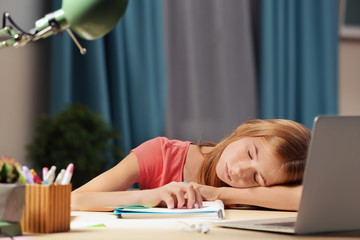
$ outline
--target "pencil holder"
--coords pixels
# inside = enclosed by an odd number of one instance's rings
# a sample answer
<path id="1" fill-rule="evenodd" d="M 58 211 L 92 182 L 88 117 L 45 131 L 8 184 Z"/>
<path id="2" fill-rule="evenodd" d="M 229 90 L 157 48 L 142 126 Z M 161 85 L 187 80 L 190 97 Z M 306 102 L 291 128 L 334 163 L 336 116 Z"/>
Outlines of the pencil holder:
<path id="1" fill-rule="evenodd" d="M 23 216 L 21 222 L 22 231 L 25 232 L 41 233 L 64 232 L 70 230 L 70 208 L 71 184 L 65 185 L 49 185 L 31 184 L 27 184 L 26 187 L 25 200 L 25 204 L 23 212 Z"/>

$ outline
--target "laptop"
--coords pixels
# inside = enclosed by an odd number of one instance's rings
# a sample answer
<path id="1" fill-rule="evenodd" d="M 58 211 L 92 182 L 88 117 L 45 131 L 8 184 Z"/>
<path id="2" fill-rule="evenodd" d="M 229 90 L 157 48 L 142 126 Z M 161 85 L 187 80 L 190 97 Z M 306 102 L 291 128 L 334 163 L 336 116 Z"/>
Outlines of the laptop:
<path id="1" fill-rule="evenodd" d="M 215 225 L 224 227 L 285 233 L 294 234 L 308 234 L 328 232 L 351 231 L 360 230 L 360 117 L 340 116 L 318 116 L 314 121 L 311 141 L 303 181 L 303 190 L 297 217 L 292 218 L 240 221 L 217 222 Z"/>

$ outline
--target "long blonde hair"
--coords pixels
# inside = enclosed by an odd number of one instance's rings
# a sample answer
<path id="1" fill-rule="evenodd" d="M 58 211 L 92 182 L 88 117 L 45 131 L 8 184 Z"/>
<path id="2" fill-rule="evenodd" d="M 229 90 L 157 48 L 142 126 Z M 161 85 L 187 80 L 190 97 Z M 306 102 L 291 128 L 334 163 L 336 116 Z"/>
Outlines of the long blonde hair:
<path id="1" fill-rule="evenodd" d="M 197 182 L 201 184 L 209 185 L 217 187 L 226 186 L 217 176 L 215 169 L 222 153 L 229 144 L 240 139 L 247 137 L 262 137 L 270 145 L 274 152 L 278 154 L 284 161 L 283 167 L 285 171 L 284 183 L 289 184 L 297 184 L 301 183 L 304 171 L 307 154 L 310 141 L 311 132 L 308 128 L 301 124 L 291 120 L 279 119 L 269 119 L 265 120 L 255 119 L 246 122 L 240 125 L 234 132 L 217 144 L 214 143 L 198 144 L 199 148 L 205 145 L 214 147 L 209 153 L 204 154 L 205 159 L 200 167 L 197 177 Z"/>

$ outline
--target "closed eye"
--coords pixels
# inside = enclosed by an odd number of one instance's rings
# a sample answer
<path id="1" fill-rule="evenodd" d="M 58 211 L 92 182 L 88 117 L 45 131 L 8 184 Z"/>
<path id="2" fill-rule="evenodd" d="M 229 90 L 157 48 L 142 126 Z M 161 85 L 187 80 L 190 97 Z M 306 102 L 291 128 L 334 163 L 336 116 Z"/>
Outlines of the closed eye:
<path id="1" fill-rule="evenodd" d="M 249 149 L 248 151 L 248 157 L 249 155 L 250 159 L 254 159 L 253 158 L 251 154 Z"/>
<path id="2" fill-rule="evenodd" d="M 254 182 L 259 185 L 260 185 L 257 180 L 257 173 L 255 171 L 254 176 Z"/>

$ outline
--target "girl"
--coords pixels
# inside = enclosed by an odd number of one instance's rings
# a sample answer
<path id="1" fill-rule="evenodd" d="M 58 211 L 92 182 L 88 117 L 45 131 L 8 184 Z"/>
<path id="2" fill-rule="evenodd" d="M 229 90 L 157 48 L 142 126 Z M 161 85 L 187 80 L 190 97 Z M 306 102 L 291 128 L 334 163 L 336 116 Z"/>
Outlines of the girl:
<path id="1" fill-rule="evenodd" d="M 242 204 L 285 210 L 298 210 L 301 193 L 301 184 L 310 138 L 310 130 L 303 125 L 290 120 L 274 119 L 270 120 L 253 120 L 243 123 L 229 136 L 217 144 L 211 143 L 194 145 L 190 142 L 186 142 L 159 137 L 144 143 L 132 150 L 130 154 L 114 167 L 95 178 L 71 193 L 72 210 L 110 211 L 109 207 L 129 205 L 139 205 L 148 206 L 165 205 L 169 208 L 193 208 L 196 202 L 201 208 L 203 200 L 212 200 L 221 199 L 225 205 Z M 140 190 L 125 191 L 135 183 L 139 183 Z"/>

